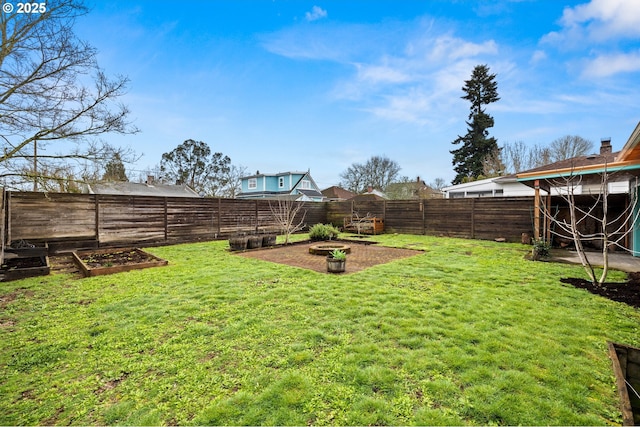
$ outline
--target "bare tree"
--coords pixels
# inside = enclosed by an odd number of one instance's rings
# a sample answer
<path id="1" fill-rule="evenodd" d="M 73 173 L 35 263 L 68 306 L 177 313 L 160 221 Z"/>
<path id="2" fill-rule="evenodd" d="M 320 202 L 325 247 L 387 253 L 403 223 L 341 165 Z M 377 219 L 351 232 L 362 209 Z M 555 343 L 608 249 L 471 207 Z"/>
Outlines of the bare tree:
<path id="1" fill-rule="evenodd" d="M 609 268 L 609 261 L 608 252 L 613 247 L 628 250 L 623 244 L 625 237 L 631 233 L 633 229 L 632 225 L 638 220 L 638 209 L 636 209 L 638 198 L 636 193 L 632 192 L 631 201 L 621 213 L 612 219 L 609 215 L 609 181 L 610 175 L 606 170 L 602 173 L 599 191 L 591 205 L 581 206 L 576 202 L 575 189 L 582 184 L 584 178 L 572 174 L 564 179 L 554 180 L 553 184 L 569 208 L 569 220 L 557 218 L 557 213 L 553 213 L 542 207 L 544 216 L 557 226 L 550 231 L 555 235 L 563 237 L 569 236 L 573 241 L 582 265 L 593 284 L 602 285 L 606 279 Z M 587 255 L 584 246 L 584 242 L 597 242 L 602 246 L 603 268 L 599 278 Z M 597 231 L 590 232 L 582 225 L 588 220 L 595 220 L 599 226 Z"/>
<path id="2" fill-rule="evenodd" d="M 514 143 L 508 143 L 501 147 L 500 159 L 503 163 L 507 173 L 516 173 L 555 162 L 585 155 L 592 151 L 594 144 L 590 141 L 578 136 L 569 136 L 569 135 L 557 139 L 550 143 L 549 146 L 542 146 L 538 145 L 528 146 L 522 141 L 517 141 Z"/>
<path id="3" fill-rule="evenodd" d="M 483 176 L 487 178 L 499 176 L 504 174 L 506 168 L 504 163 L 502 159 L 501 149 L 496 147 L 487 155 L 482 159 Z"/>
<path id="4" fill-rule="evenodd" d="M 247 168 L 245 166 L 241 166 L 231 165 L 226 173 L 222 177 L 222 184 L 219 190 L 216 194 L 217 197 L 234 198 L 242 191 L 241 184 L 241 178 L 246 175 Z"/>
<path id="5" fill-rule="evenodd" d="M 100 181 L 106 173 L 110 162 L 115 158 L 119 158 L 121 163 L 133 163 L 140 158 L 132 149 L 115 147 L 103 142 L 88 141 L 84 146 L 79 146 L 66 154 L 41 154 L 37 156 L 20 154 L 0 164 L 0 176 L 5 187 L 20 190 L 26 190 L 30 188 L 34 190 L 69 192 L 79 191 L 79 186 L 83 183 L 90 183 Z"/>
<path id="6" fill-rule="evenodd" d="M 506 173 L 516 173 L 551 163 L 551 150 L 547 147 L 542 147 L 538 145 L 528 146 L 522 141 L 517 141 L 514 143 L 506 143 L 501 149 L 501 159 L 504 164 Z"/>
<path id="7" fill-rule="evenodd" d="M 447 186 L 447 184 L 446 179 L 438 177 L 440 178 L 436 178 L 428 185 L 432 188 L 438 191 Z"/>
<path id="8" fill-rule="evenodd" d="M 572 136 L 568 135 L 557 139 L 552 142 L 549 147 L 551 161 L 554 162 L 569 159 L 576 157 L 585 155 L 592 151 L 594 146 L 593 142 L 576 135 Z"/>
<path id="9" fill-rule="evenodd" d="M 290 235 L 303 229 L 307 225 L 304 221 L 306 214 L 306 210 L 302 210 L 304 206 L 304 202 L 297 202 L 289 198 L 279 197 L 276 204 L 269 201 L 269 207 L 276 223 L 279 227 L 285 237 L 285 244 L 290 243 Z M 301 215 L 298 214 L 302 211 Z"/>
<path id="10" fill-rule="evenodd" d="M 398 163 L 384 156 L 373 156 L 364 164 L 354 163 L 345 171 L 340 174 L 342 186 L 352 192 L 359 193 L 366 191 L 369 186 L 384 191 L 388 185 L 396 181 L 399 172 L 401 168 Z"/>
<path id="11" fill-rule="evenodd" d="M 73 158 L 91 159 L 93 155 L 85 150 L 63 155 L 41 156 L 42 150 L 52 143 L 58 146 L 71 142 L 83 144 L 100 135 L 113 132 L 122 134 L 138 132 L 128 121 L 129 109 L 116 100 L 125 93 L 128 78 L 121 76 L 111 80 L 96 63 L 96 50 L 76 37 L 72 29 L 75 19 L 88 11 L 78 0 L 51 0 L 43 4 L 38 13 L 0 13 L 0 32 L 2 39 L 2 48 L 0 52 L 0 168 L 4 169 L 5 175 L 15 176 L 16 171 L 27 170 L 26 164 L 32 164 L 31 173 L 37 176 L 41 168 L 51 169 L 49 161 L 53 159 L 60 161 Z"/>

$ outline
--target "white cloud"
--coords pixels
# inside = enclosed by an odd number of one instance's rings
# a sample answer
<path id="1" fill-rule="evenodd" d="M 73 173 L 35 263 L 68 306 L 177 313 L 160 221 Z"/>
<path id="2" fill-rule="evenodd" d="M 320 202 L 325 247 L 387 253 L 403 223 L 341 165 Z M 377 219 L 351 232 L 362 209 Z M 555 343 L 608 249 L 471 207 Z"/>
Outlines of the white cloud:
<path id="1" fill-rule="evenodd" d="M 358 80 L 368 82 L 374 84 L 395 84 L 407 82 L 411 80 L 411 76 L 409 75 L 402 69 L 388 65 L 375 65 L 357 64 L 356 67 L 358 71 L 357 76 Z"/>
<path id="2" fill-rule="evenodd" d="M 494 55 L 498 53 L 497 44 L 492 39 L 483 43 L 474 43 L 450 36 L 443 36 L 436 39 L 430 54 L 433 59 L 448 59 L 453 60 L 472 57 L 485 54 Z"/>
<path id="3" fill-rule="evenodd" d="M 593 41 L 602 41 L 620 38 L 632 38 L 640 35 L 640 6 L 637 0 L 592 0 L 588 3 L 582 4 L 572 8 L 568 7 L 564 9 L 563 15 L 560 21 L 563 27 L 562 31 L 550 34 L 551 40 L 572 41 L 579 37 L 585 37 Z"/>
<path id="4" fill-rule="evenodd" d="M 537 63 L 546 59 L 547 59 L 547 55 L 545 51 L 541 50 L 537 50 L 535 51 L 534 51 L 531 57 L 531 62 L 533 63 Z"/>
<path id="5" fill-rule="evenodd" d="M 607 77 L 618 73 L 635 72 L 640 71 L 640 51 L 627 54 L 620 53 L 600 56 L 595 59 L 588 62 L 583 72 L 583 76 L 592 78 L 593 77 Z"/>
<path id="6" fill-rule="evenodd" d="M 327 11 L 318 6 L 313 6 L 312 10 L 311 11 L 306 13 L 305 16 L 306 20 L 311 22 L 317 20 L 328 17 L 327 16 Z"/>

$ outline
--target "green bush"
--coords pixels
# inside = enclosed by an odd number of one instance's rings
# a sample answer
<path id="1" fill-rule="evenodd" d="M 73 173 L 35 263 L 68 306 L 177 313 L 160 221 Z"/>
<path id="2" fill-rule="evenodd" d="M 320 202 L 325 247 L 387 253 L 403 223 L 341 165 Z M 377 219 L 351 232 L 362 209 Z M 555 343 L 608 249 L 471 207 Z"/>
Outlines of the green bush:
<path id="1" fill-rule="evenodd" d="M 331 224 L 316 224 L 311 227 L 309 232 L 309 236 L 311 240 L 318 241 L 322 241 L 336 239 L 339 234 L 339 230 Z"/>

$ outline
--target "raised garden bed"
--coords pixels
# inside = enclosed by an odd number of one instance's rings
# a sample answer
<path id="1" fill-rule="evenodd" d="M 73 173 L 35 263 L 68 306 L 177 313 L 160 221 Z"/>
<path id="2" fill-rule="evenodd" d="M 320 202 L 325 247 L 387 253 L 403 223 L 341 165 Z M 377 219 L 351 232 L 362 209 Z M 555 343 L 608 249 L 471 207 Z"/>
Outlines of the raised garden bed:
<path id="1" fill-rule="evenodd" d="M 9 254 L 10 253 L 14 254 L 18 257 L 25 258 L 39 257 L 43 258 L 48 255 L 48 247 L 47 243 L 31 243 L 23 240 L 12 242 L 10 246 L 5 247 L 5 253 Z"/>
<path id="2" fill-rule="evenodd" d="M 37 257 L 22 257 L 5 259 L 0 269 L 0 281 L 9 281 L 39 276 L 44 276 L 50 274 L 50 267 L 48 257 L 35 256 Z"/>
<path id="3" fill-rule="evenodd" d="M 168 261 L 161 259 L 138 248 L 130 248 L 126 249 L 108 249 L 92 251 L 74 252 L 72 254 L 75 262 L 84 276 L 89 277 L 123 272 L 140 269 L 167 265 Z"/>

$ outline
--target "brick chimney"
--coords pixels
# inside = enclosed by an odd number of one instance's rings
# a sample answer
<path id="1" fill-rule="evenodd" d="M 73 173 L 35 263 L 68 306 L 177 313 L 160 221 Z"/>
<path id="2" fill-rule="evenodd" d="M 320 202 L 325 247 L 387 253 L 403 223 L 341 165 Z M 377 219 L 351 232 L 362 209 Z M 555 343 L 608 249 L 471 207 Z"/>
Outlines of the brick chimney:
<path id="1" fill-rule="evenodd" d="M 602 155 L 610 153 L 612 153 L 611 137 L 608 138 L 602 138 L 601 141 L 600 154 Z"/>
<path id="2" fill-rule="evenodd" d="M 154 183 L 154 176 L 152 175 L 148 175 L 147 178 L 146 184 L 149 185 L 153 185 Z"/>

